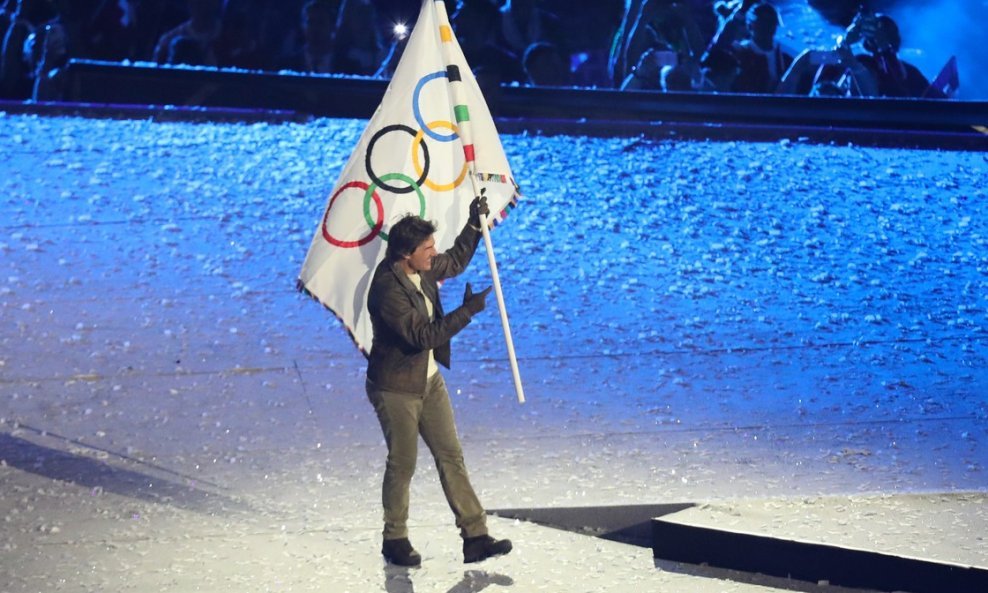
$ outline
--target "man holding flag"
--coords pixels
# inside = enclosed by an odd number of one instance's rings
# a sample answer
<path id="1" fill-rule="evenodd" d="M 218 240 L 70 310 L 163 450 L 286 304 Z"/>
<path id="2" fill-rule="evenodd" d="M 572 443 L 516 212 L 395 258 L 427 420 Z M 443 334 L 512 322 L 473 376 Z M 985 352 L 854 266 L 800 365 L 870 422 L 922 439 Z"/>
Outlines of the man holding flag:
<path id="1" fill-rule="evenodd" d="M 468 282 L 462 306 L 445 315 L 438 291 L 438 282 L 460 274 L 469 263 L 481 237 L 480 214 L 487 215 L 486 199 L 478 198 L 471 203 L 469 220 L 450 250 L 438 255 L 435 248 L 436 225 L 412 214 L 392 226 L 386 256 L 375 272 L 367 302 L 373 328 L 373 342 L 367 370 L 366 391 L 380 422 L 389 449 L 383 485 L 384 527 L 382 553 L 389 562 L 404 566 L 419 566 L 421 559 L 408 540 L 409 487 L 416 463 L 418 435 L 422 436 L 433 455 L 447 501 L 454 514 L 463 539 L 464 562 L 469 563 L 510 552 L 510 540 L 495 540 L 487 534 L 485 513 L 469 481 L 446 386 L 437 364 L 450 365 L 450 339 L 468 324 L 474 315 L 483 310 L 491 287 L 474 295 Z"/>
<path id="2" fill-rule="evenodd" d="M 437 363 L 450 366 L 450 338 L 464 328 L 484 307 L 490 288 L 474 295 L 468 286 L 463 305 L 446 315 L 438 294 L 438 282 L 463 272 L 483 235 L 519 403 L 525 402 L 490 240 L 490 229 L 506 217 L 517 201 L 518 190 L 487 105 L 452 30 L 443 0 L 423 0 L 419 16 L 390 84 L 333 189 L 299 275 L 299 288 L 320 301 L 336 315 L 356 345 L 368 359 L 367 392 L 377 414 L 389 449 L 383 489 L 384 523 L 383 555 L 393 563 L 415 567 L 422 561 L 407 539 L 409 483 L 414 470 L 418 437 L 420 433 L 436 460 L 443 486 L 463 538 L 464 561 L 474 562 L 511 551 L 511 542 L 494 540 L 487 534 L 485 514 L 467 477 L 447 391 Z"/>

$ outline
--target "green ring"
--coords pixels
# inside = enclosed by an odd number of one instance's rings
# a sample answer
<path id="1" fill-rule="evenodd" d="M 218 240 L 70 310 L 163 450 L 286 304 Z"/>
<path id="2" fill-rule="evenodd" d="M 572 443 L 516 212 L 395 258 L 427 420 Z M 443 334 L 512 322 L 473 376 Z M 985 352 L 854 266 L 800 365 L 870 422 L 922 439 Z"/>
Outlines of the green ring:
<path id="1" fill-rule="evenodd" d="M 425 197 L 418 183 L 410 177 L 401 173 L 395 172 L 380 176 L 379 181 L 383 183 L 394 180 L 400 180 L 410 185 L 418 195 L 420 203 L 420 211 L 419 216 L 424 218 L 426 211 Z M 373 198 L 373 195 L 378 186 L 377 182 L 371 184 L 365 192 L 364 203 L 363 207 L 365 219 L 372 229 L 376 224 L 370 213 L 370 204 Z M 384 241 L 388 241 L 388 235 L 382 229 L 378 234 Z"/>

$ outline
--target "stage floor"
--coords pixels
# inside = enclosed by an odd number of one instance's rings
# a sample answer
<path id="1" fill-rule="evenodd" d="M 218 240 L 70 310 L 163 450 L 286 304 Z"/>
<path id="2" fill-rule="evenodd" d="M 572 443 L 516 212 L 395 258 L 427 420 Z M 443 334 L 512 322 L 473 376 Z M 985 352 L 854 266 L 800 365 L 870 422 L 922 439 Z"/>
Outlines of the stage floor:
<path id="1" fill-rule="evenodd" d="M 516 403 L 495 312 L 487 311 L 454 342 L 454 368 L 446 374 L 473 483 L 488 509 L 697 503 L 689 520 L 988 569 L 987 345 L 984 155 L 774 143 L 661 143 L 510 136 L 503 141 L 526 197 L 495 234 L 528 403 Z M 490 517 L 491 533 L 514 540 L 514 553 L 479 565 L 462 565 L 457 532 L 424 446 L 412 490 L 411 536 L 425 563 L 414 571 L 386 567 L 381 559 L 379 492 L 385 452 L 376 418 L 363 393 L 364 361 L 330 313 L 294 291 L 295 276 L 333 183 L 363 123 L 329 119 L 308 124 L 248 125 L 0 116 L 0 533 L 2 591 L 250 591 L 415 592 L 520 591 L 842 591 L 846 589 L 654 560 L 652 550 L 523 521 Z M 576 161 L 623 169 L 620 202 L 573 181 Z M 576 194 L 588 213 L 563 212 L 561 197 Z M 480 253 L 465 280 L 487 282 Z M 458 280 L 442 293 L 452 305 L 463 289 Z"/>

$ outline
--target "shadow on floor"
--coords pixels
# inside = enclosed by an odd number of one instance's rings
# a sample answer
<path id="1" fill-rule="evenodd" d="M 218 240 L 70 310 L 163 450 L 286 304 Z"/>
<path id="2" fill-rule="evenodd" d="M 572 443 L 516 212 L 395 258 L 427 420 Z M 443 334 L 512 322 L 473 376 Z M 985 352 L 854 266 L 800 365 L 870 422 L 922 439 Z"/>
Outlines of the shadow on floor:
<path id="1" fill-rule="evenodd" d="M 487 512 L 496 516 L 526 521 L 549 527 L 647 548 L 652 547 L 652 519 L 674 513 L 693 507 L 693 503 L 673 503 L 671 504 L 650 504 L 582 507 L 537 508 L 494 509 Z"/>
<path id="2" fill-rule="evenodd" d="M 111 493 L 147 502 L 172 506 L 193 512 L 210 514 L 251 511 L 249 506 L 226 496 L 203 490 L 190 480 L 188 484 L 182 484 L 152 475 L 116 467 L 97 459 L 43 446 L 7 433 L 0 433 L 0 458 L 10 467 L 55 480 L 72 483 L 82 488 Z"/>
<path id="3" fill-rule="evenodd" d="M 655 558 L 654 563 L 655 568 L 664 572 L 711 579 L 728 582 L 765 587 L 771 590 L 789 591 L 796 593 L 878 593 L 875 589 L 848 588 L 836 586 L 828 583 L 803 581 L 794 579 L 713 567 L 708 565 L 693 564 L 683 563 Z"/>
<path id="4" fill-rule="evenodd" d="M 514 585 L 513 579 L 505 575 L 479 570 L 466 570 L 462 580 L 449 589 L 447 593 L 478 593 L 492 585 L 507 587 Z M 413 576 L 415 569 L 386 564 L 384 569 L 385 589 L 386 593 L 414 593 Z"/>

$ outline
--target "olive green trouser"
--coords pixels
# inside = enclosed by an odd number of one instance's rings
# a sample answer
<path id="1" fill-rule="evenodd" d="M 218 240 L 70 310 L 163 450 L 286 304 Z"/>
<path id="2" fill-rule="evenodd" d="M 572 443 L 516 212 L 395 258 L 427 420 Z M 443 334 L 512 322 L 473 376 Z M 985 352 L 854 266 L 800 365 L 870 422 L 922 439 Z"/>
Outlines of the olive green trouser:
<path id="1" fill-rule="evenodd" d="M 424 393 L 414 394 L 380 390 L 368 380 L 366 386 L 368 397 L 378 416 L 388 449 L 388 454 L 383 483 L 382 498 L 384 513 L 384 539 L 408 538 L 409 490 L 417 459 L 418 435 L 421 435 L 433 456 L 447 501 L 454 515 L 462 537 L 474 537 L 487 534 L 485 513 L 469 480 L 460 443 L 457 434 L 448 392 L 442 375 L 437 372 L 429 379 Z"/>

